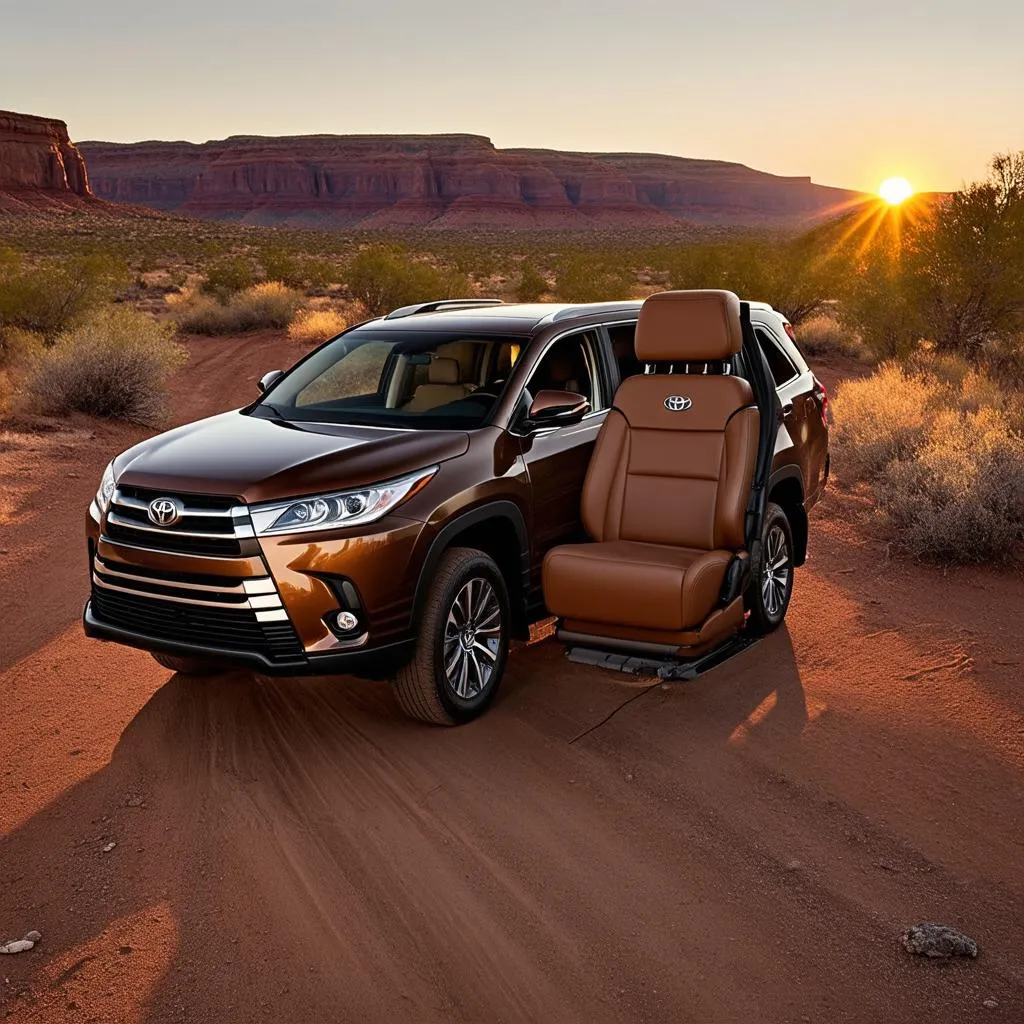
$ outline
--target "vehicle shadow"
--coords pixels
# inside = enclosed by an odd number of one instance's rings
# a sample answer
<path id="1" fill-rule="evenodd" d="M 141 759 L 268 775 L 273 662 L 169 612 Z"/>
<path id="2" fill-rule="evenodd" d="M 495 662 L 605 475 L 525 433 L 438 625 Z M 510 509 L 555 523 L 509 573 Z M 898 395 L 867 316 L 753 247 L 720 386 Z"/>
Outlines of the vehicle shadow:
<path id="1" fill-rule="evenodd" d="M 631 713 L 629 706 L 576 746 L 569 742 L 636 692 L 636 683 L 568 663 L 554 641 L 517 652 L 506 691 L 483 720 L 455 731 L 429 728 L 400 718 L 386 686 L 345 679 L 258 679 L 241 672 L 209 679 L 176 674 L 153 695 L 124 730 L 106 767 L 69 789 L 0 842 L 0 883 L 4 930 L 43 932 L 43 944 L 29 954 L 5 958 L 0 1013 L 17 1022 L 119 999 L 127 1001 L 113 1016 L 127 1022 L 191 1019 L 250 1019 L 256 1008 L 279 1017 L 321 1019 L 326 1004 L 339 1008 L 336 1020 L 443 1020 L 444 1012 L 421 1014 L 417 1007 L 437 1005 L 438 981 L 423 965 L 423 940 L 407 923 L 434 919 L 439 930 L 425 952 L 452 940 L 451 900 L 467 900 L 466 914 L 481 912 L 449 843 L 451 825 L 437 822 L 430 806 L 441 789 L 460 799 L 479 788 L 488 798 L 470 808 L 486 829 L 492 808 L 538 787 L 547 776 L 569 776 L 590 756 L 585 746 Z M 643 698 L 672 704 L 683 693 L 685 706 L 662 718 L 661 737 L 709 727 L 725 735 L 750 715 L 781 676 L 725 666 L 710 678 Z M 515 966 L 517 980 L 535 988 L 535 998 L 557 1008 L 567 996 L 530 961 Z M 768 719 L 799 724 L 800 686 L 788 681 Z M 483 980 L 478 1013 L 497 1012 Z M 273 949 L 274 971 L 252 973 Z M 407 888 L 420 875 L 431 880 L 427 892 Z M 577 1019 L 568 1003 L 561 1019 Z M 409 977 L 406 963 L 422 965 Z"/>

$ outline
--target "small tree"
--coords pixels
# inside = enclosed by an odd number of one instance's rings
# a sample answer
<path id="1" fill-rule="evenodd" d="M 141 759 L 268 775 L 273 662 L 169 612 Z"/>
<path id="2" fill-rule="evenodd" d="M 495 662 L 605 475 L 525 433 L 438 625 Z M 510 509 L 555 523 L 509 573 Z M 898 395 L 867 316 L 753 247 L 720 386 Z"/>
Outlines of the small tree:
<path id="1" fill-rule="evenodd" d="M 936 210 L 933 220 L 913 238 L 912 268 L 920 295 L 922 309 L 937 347 L 941 350 L 955 351 L 977 364 L 986 342 L 1024 330 L 1024 152 L 996 155 L 991 164 L 988 178 L 954 193 Z"/>

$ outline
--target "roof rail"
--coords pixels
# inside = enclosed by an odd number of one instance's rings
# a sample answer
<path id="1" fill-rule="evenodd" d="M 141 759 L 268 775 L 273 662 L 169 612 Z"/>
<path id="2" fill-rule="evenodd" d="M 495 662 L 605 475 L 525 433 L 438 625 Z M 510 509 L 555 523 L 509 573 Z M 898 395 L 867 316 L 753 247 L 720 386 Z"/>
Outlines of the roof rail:
<path id="1" fill-rule="evenodd" d="M 607 313 L 619 310 L 628 311 L 639 308 L 642 303 L 638 300 L 618 300 L 596 303 L 580 303 L 569 305 L 548 315 L 551 322 L 557 322 L 561 320 L 590 313 Z"/>
<path id="2" fill-rule="evenodd" d="M 396 309 L 387 314 L 385 319 L 397 319 L 417 314 L 438 311 L 448 308 L 456 309 L 499 305 L 504 303 L 499 299 L 444 299 L 404 306 Z"/>

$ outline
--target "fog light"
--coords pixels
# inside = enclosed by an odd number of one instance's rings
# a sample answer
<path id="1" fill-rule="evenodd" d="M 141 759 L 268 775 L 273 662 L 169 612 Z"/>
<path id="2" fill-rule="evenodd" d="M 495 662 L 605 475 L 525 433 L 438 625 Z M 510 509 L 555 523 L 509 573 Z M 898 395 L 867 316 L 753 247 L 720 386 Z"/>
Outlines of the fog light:
<path id="1" fill-rule="evenodd" d="M 342 611 L 337 614 L 335 618 L 335 623 L 338 630 L 342 632 L 349 632 L 357 628 L 358 624 L 358 620 L 356 616 L 348 611 Z"/>

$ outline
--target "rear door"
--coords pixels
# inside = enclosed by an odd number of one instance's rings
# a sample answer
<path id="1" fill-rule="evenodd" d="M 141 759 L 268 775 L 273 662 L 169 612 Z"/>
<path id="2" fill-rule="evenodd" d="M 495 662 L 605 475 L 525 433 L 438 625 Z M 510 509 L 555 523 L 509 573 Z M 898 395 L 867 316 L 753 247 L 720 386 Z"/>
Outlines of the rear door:
<path id="1" fill-rule="evenodd" d="M 822 444 L 820 408 L 814 396 L 814 377 L 798 352 L 780 337 L 777 328 L 762 321 L 755 321 L 755 332 L 764 353 L 776 385 L 783 411 L 785 432 L 781 431 L 776 450 L 776 462 L 786 447 L 790 449 L 787 460 L 799 466 L 803 477 L 805 498 L 815 496 L 820 486 L 827 440 Z"/>

